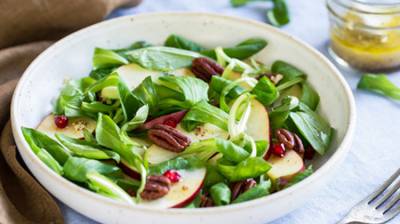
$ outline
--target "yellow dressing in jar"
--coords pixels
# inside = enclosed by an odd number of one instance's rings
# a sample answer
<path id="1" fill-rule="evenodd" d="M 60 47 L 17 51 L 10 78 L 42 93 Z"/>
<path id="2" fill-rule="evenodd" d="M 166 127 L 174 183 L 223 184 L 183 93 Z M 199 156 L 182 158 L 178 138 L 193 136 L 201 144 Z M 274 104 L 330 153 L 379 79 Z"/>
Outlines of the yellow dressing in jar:
<path id="1" fill-rule="evenodd" d="M 334 53 L 334 57 L 338 57 L 349 65 L 357 69 L 365 71 L 379 71 L 388 70 L 400 67 L 400 16 L 393 12 L 393 7 L 386 9 L 381 8 L 380 10 L 373 12 L 375 5 L 368 8 L 355 8 L 354 3 L 352 7 L 341 9 L 334 9 L 329 5 L 336 1 L 344 3 L 339 0 L 332 0 L 328 2 L 328 8 L 330 12 L 331 28 L 330 26 L 331 45 L 331 49 Z M 400 6 L 400 0 L 398 5 Z"/>

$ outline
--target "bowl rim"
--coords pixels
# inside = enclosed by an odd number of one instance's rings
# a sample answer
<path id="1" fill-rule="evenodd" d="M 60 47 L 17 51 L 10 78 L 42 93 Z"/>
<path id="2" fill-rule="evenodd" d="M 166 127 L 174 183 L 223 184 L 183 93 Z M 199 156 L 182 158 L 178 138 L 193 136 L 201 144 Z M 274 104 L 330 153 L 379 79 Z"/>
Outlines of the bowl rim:
<path id="1" fill-rule="evenodd" d="M 233 211 L 257 206 L 257 205 L 270 202 L 290 195 L 302 188 L 305 188 L 315 182 L 326 173 L 333 168 L 335 164 L 342 161 L 344 157 L 348 152 L 353 138 L 356 120 L 356 109 L 353 95 L 349 86 L 337 68 L 323 55 L 308 44 L 301 40 L 293 36 L 267 24 L 253 20 L 234 16 L 220 15 L 215 13 L 201 12 L 153 12 L 119 17 L 97 23 L 74 32 L 59 40 L 44 51 L 30 64 L 21 77 L 17 85 L 13 94 L 11 106 L 11 117 L 12 131 L 19 150 L 23 150 L 27 151 L 28 159 L 35 163 L 40 167 L 40 172 L 44 175 L 57 181 L 59 185 L 63 185 L 83 197 L 90 197 L 101 203 L 105 203 L 111 206 L 115 206 L 126 209 L 139 210 L 142 212 L 154 212 L 167 213 L 172 215 L 183 214 L 205 214 L 213 212 Z M 30 73 L 34 73 L 36 68 L 46 56 L 56 49 L 67 43 L 83 37 L 88 33 L 98 29 L 103 29 L 127 20 L 138 20 L 156 16 L 161 17 L 189 16 L 193 17 L 204 16 L 208 18 L 215 18 L 219 20 L 227 20 L 231 22 L 246 23 L 259 29 L 263 29 L 267 32 L 274 32 L 282 38 L 288 39 L 296 44 L 301 48 L 314 54 L 331 72 L 343 88 L 346 98 L 349 114 L 348 121 L 343 139 L 339 144 L 336 150 L 326 162 L 321 165 L 312 175 L 295 185 L 267 196 L 241 203 L 225 206 L 196 209 L 174 208 L 159 208 L 140 205 L 130 205 L 126 203 L 100 195 L 79 186 L 57 174 L 45 165 L 32 151 L 22 135 L 21 127 L 21 123 L 18 118 L 17 110 L 20 93 Z"/>

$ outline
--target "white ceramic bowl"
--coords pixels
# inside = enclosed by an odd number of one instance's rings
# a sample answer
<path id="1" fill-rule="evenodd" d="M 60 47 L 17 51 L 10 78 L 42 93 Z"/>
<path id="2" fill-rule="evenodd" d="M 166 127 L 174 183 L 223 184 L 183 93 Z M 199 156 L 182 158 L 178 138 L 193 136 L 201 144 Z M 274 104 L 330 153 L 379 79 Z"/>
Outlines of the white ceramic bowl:
<path id="1" fill-rule="evenodd" d="M 118 18 L 97 24 L 74 33 L 59 41 L 44 52 L 30 65 L 19 82 L 13 97 L 11 115 L 13 132 L 19 151 L 28 167 L 41 184 L 58 199 L 82 214 L 103 223 L 189 223 L 193 224 L 200 223 L 265 223 L 283 215 L 298 207 L 321 187 L 339 165 L 349 150 L 355 124 L 355 108 L 352 93 L 339 72 L 326 58 L 306 44 L 266 24 L 243 19 L 212 14 L 198 13 L 157 13 Z M 34 155 L 25 141 L 20 128 L 23 126 L 36 127 L 44 116 L 51 112 L 52 103 L 59 93 L 65 78 L 77 78 L 87 75 L 90 70 L 93 50 L 96 46 L 106 48 L 119 48 L 124 47 L 135 41 L 144 40 L 157 44 L 161 44 L 170 33 L 179 34 L 209 47 L 233 45 L 249 37 L 260 37 L 268 40 L 269 44 L 263 51 L 257 54 L 256 58 L 269 66 L 275 59 L 282 59 L 299 67 L 307 73 L 309 81 L 321 96 L 320 110 L 336 131 L 331 147 L 328 153 L 315 161 L 316 172 L 308 178 L 292 187 L 266 197 L 230 206 L 200 209 L 155 209 L 138 206 L 132 206 L 98 195 L 78 186 L 55 174 Z"/>

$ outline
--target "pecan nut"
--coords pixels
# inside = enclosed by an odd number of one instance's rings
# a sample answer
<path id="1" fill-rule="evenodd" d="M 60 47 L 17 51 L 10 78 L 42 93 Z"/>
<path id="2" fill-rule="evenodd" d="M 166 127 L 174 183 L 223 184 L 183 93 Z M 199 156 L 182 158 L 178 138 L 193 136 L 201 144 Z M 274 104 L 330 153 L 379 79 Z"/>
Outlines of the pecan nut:
<path id="1" fill-rule="evenodd" d="M 203 194 L 200 196 L 200 200 L 199 207 L 212 207 L 214 205 L 213 200 L 207 195 L 209 194 Z"/>
<path id="2" fill-rule="evenodd" d="M 210 81 L 212 76 L 215 75 L 220 75 L 223 73 L 224 69 L 218 64 L 210 59 L 204 57 L 200 57 L 193 60 L 192 63 L 191 71 L 195 74 L 196 77 L 208 82 Z"/>
<path id="3" fill-rule="evenodd" d="M 300 154 L 303 157 L 305 149 L 303 143 L 301 139 L 298 135 L 287 130 L 282 128 L 276 130 L 276 136 L 280 144 L 281 142 L 285 147 L 285 149 L 293 150 Z"/>
<path id="4" fill-rule="evenodd" d="M 143 191 L 140 195 L 142 199 L 147 200 L 154 200 L 160 198 L 164 196 L 169 192 L 171 184 L 170 180 L 167 177 L 161 176 L 152 175 L 147 177 L 147 180 Z"/>
<path id="5" fill-rule="evenodd" d="M 232 201 L 236 199 L 239 195 L 254 187 L 257 184 L 255 180 L 253 179 L 247 179 L 245 180 L 233 183 L 231 186 L 231 192 L 232 190 L 231 199 Z"/>
<path id="6" fill-rule="evenodd" d="M 179 152 L 177 153 L 184 151 L 185 148 L 190 145 L 191 141 L 188 137 L 183 134 L 176 129 L 164 124 L 157 124 L 154 126 L 148 131 L 148 135 L 149 139 L 157 145 L 173 152 Z"/>
<path id="7" fill-rule="evenodd" d="M 285 148 L 288 149 L 293 149 L 294 145 L 295 145 L 295 141 L 293 133 L 285 129 L 284 129 L 281 128 L 276 130 L 276 136 L 279 142 L 284 144 Z"/>

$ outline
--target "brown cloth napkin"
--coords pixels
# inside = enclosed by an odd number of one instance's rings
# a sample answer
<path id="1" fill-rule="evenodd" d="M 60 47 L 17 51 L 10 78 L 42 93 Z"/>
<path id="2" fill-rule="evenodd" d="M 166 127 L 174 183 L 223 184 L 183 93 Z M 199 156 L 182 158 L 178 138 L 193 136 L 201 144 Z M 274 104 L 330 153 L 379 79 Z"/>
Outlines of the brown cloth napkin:
<path id="1" fill-rule="evenodd" d="M 129 7 L 137 5 L 142 0 L 0 0 L 0 7 L 0 123 L 0 127 L 4 127 L 1 134 L 0 177 L 0 224 L 46 223 L 64 223 L 60 209 L 55 201 L 46 191 L 31 175 L 25 168 L 17 152 L 11 131 L 9 119 L 9 107 L 12 94 L 18 80 L 26 68 L 34 58 L 53 43 L 53 41 L 76 30 L 100 21 L 113 10 L 119 7 Z"/>

